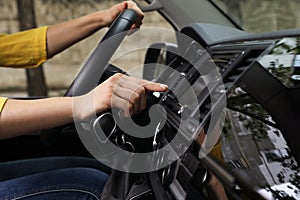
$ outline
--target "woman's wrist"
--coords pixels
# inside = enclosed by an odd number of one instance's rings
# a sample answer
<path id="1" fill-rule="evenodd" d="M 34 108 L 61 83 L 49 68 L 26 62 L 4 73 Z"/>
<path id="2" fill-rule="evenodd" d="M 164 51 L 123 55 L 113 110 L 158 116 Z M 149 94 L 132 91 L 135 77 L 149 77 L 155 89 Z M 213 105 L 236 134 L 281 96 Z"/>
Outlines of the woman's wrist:
<path id="1" fill-rule="evenodd" d="M 72 98 L 73 116 L 74 120 L 77 121 L 84 121 L 88 120 L 91 116 L 95 116 L 97 113 L 102 112 L 108 109 L 100 99 L 95 98 L 94 90 L 82 96 L 74 97 Z"/>

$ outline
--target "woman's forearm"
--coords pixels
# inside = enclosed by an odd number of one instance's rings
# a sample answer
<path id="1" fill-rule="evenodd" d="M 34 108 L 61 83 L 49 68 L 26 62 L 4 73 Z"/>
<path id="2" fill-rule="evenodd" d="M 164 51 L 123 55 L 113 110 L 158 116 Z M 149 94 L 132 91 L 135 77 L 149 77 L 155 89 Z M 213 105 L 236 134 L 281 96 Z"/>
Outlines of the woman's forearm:
<path id="1" fill-rule="evenodd" d="M 77 42 L 89 36 L 98 30 L 106 25 L 104 21 L 102 16 L 104 11 L 98 11 L 100 12 L 93 13 L 70 21 L 55 25 L 49 27 L 47 31 L 47 57 L 50 58 L 76 43 Z"/>
<path id="2" fill-rule="evenodd" d="M 36 131 L 59 126 L 73 121 L 72 106 L 72 98 L 62 97 L 64 98 L 53 98 L 34 100 L 16 100 L 8 99 L 0 115 L 0 139 L 9 138 L 26 134 Z"/>
<path id="3" fill-rule="evenodd" d="M 79 121 L 85 120 L 97 113 L 114 108 L 122 110 L 126 117 L 130 117 L 130 116 L 138 113 L 146 107 L 146 91 L 152 91 L 163 92 L 167 90 L 167 86 L 158 83 L 154 83 L 136 78 L 127 76 L 122 74 L 115 74 L 87 94 L 81 96 L 71 97 L 57 97 L 35 100 L 18 100 L 8 99 L 0 114 L 0 139 L 9 138 L 26 134 L 29 134 L 36 131 L 52 128 L 72 122 L 76 119 Z"/>
<path id="4" fill-rule="evenodd" d="M 140 26 L 143 18 L 143 14 L 141 10 L 137 6 L 134 2 L 130 1 L 125 1 L 118 4 L 108 9 L 100 11 L 81 17 L 75 19 L 67 22 L 56 25 L 50 26 L 47 31 L 47 57 L 50 58 L 56 54 L 64 50 L 77 42 L 89 36 L 98 30 L 104 27 L 108 27 L 118 15 L 120 13 L 125 9 L 130 8 L 128 9 L 133 9 L 138 13 L 138 17 L 137 21 L 133 24 L 132 28 L 136 28 Z"/>

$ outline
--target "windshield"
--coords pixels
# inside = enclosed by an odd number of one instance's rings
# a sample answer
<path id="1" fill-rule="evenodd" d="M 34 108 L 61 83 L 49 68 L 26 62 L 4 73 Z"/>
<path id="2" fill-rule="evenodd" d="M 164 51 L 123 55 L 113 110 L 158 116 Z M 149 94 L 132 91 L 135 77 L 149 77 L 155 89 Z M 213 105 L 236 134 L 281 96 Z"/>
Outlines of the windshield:
<path id="1" fill-rule="evenodd" d="M 211 0 L 228 15 L 247 32 L 256 33 L 269 32 L 281 30 L 300 28 L 299 12 L 300 4 L 299 0 L 292 0 L 286 1 L 282 0 L 276 1 L 241 0 Z"/>

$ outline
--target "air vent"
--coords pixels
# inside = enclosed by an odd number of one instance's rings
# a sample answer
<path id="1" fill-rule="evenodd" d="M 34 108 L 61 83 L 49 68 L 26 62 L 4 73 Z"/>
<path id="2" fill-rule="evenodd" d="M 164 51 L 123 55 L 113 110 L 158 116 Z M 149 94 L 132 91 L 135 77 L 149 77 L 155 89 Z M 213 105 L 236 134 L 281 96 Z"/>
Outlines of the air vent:
<path id="1" fill-rule="evenodd" d="M 242 53 L 243 52 L 237 51 L 216 51 L 218 52 L 213 52 L 212 56 L 212 60 L 219 68 L 221 73 L 223 74 L 231 65 Z"/>
<path id="2" fill-rule="evenodd" d="M 263 51 L 263 49 L 253 49 L 249 48 L 244 50 L 234 51 L 229 50 L 223 51 L 214 51 L 212 54 L 212 59 L 219 69 L 220 72 L 223 78 L 223 81 L 227 90 L 229 90 L 239 79 L 242 73 L 250 67 L 252 62 L 254 62 L 257 58 Z"/>

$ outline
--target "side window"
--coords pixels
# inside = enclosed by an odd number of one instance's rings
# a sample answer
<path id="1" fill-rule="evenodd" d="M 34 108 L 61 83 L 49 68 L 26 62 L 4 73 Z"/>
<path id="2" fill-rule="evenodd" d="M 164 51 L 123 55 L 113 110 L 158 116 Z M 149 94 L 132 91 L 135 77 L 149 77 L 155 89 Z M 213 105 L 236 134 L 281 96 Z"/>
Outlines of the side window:
<path id="1" fill-rule="evenodd" d="M 272 196 L 282 193 L 284 195 L 290 195 L 294 196 L 299 194 L 299 184 L 300 172 L 298 164 L 293 157 L 285 140 L 281 132 L 276 127 L 276 125 L 266 111 L 258 104 L 245 92 L 240 88 L 236 88 L 234 92 L 228 97 L 228 106 L 225 125 L 221 137 L 222 151 L 224 159 L 224 162 L 230 171 L 238 174 L 243 178 L 255 185 L 256 184 L 268 189 Z M 290 191 L 284 192 L 285 185 L 293 189 L 290 194 Z"/>
<path id="2" fill-rule="evenodd" d="M 276 42 L 268 51 L 269 52 L 259 58 L 259 63 L 270 73 L 284 85 L 289 88 L 300 88 L 300 61 L 300 55 L 299 57 L 300 52 L 299 47 L 300 47 L 299 38 L 297 37 L 291 37 L 289 38 L 284 38 Z"/>
<path id="3" fill-rule="evenodd" d="M 235 111 L 239 112 L 252 117 L 257 118 L 261 121 L 268 124 L 272 126 L 276 126 L 272 118 L 264 108 L 253 99 L 250 95 L 245 92 L 242 88 L 238 87 L 238 88 L 233 89 L 231 93 L 228 97 L 227 107 L 232 110 Z M 240 120 L 243 121 L 243 117 L 240 117 Z"/>

